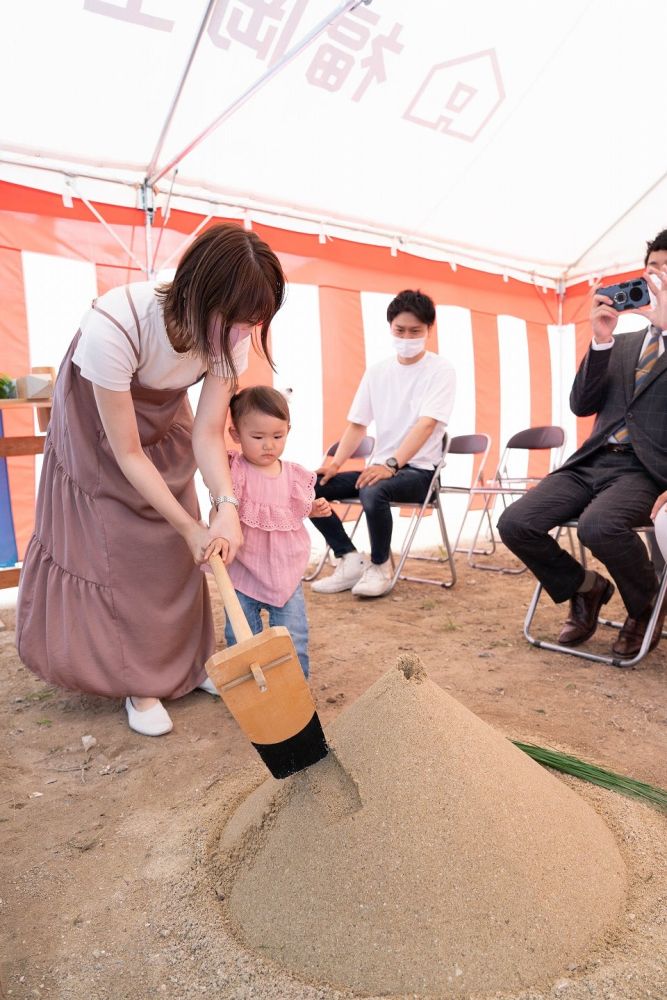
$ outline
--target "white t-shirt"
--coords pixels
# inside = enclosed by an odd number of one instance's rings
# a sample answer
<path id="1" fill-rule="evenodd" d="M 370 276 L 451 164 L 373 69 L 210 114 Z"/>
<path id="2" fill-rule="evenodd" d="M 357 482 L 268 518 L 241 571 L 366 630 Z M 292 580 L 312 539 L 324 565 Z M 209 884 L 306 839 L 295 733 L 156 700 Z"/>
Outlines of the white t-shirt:
<path id="1" fill-rule="evenodd" d="M 455 369 L 448 360 L 427 351 L 421 360 L 413 364 L 400 364 L 396 357 L 391 357 L 370 367 L 364 374 L 348 414 L 348 421 L 366 426 L 375 420 L 376 443 L 371 463 L 381 464 L 394 455 L 404 438 L 420 417 L 434 418 L 437 422 L 433 432 L 415 455 L 410 458 L 409 465 L 424 469 L 433 469 L 440 459 L 442 452 L 442 438 L 454 404 L 456 381 Z"/>
<path id="2" fill-rule="evenodd" d="M 156 283 L 140 282 L 112 289 L 97 299 L 94 307 L 88 310 L 81 322 L 81 335 L 72 360 L 79 366 L 82 376 L 103 388 L 118 391 L 128 391 L 135 371 L 142 386 L 158 389 L 179 389 L 194 384 L 208 369 L 205 359 L 193 352 L 177 353 L 168 339 L 161 304 L 155 294 Z M 247 368 L 251 337 L 240 339 L 232 351 L 238 375 Z M 218 362 L 210 370 L 219 377 L 226 377 L 222 363 Z"/>

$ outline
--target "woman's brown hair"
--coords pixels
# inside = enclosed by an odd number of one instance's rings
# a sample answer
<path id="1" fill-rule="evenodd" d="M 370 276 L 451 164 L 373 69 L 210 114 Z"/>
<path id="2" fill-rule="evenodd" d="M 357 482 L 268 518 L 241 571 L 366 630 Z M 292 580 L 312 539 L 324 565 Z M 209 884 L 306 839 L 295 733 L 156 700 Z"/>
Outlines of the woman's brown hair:
<path id="1" fill-rule="evenodd" d="M 231 397 L 229 406 L 231 421 L 234 426 L 238 429 L 239 422 L 252 411 L 258 411 L 285 421 L 289 424 L 290 420 L 289 406 L 286 398 L 280 391 L 268 386 L 260 385 L 245 388 Z"/>
<path id="2" fill-rule="evenodd" d="M 220 358 L 224 369 L 235 382 L 237 375 L 229 342 L 230 327 L 236 323 L 249 323 L 260 327 L 261 350 L 274 368 L 268 345 L 269 324 L 284 301 L 286 279 L 279 260 L 269 246 L 254 233 L 233 224 L 219 224 L 203 231 L 188 248 L 181 259 L 172 282 L 158 288 L 157 293 L 163 304 L 165 321 L 171 342 L 177 351 L 195 350 L 210 365 Z M 221 317 L 219 341 L 211 344 L 208 333 L 210 320 L 217 315 Z"/>

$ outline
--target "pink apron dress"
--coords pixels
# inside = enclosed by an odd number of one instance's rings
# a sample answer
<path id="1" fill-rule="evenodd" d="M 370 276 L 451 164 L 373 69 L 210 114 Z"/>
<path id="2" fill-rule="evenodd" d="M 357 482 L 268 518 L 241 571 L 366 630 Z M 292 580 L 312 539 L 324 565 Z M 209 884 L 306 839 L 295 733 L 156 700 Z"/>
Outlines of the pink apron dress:
<path id="1" fill-rule="evenodd" d="M 124 476 L 113 455 L 100 421 L 91 383 L 71 360 L 81 333 L 77 334 L 63 362 L 57 378 L 37 500 L 35 532 L 29 543 L 21 573 L 17 610 L 17 648 L 24 664 L 47 683 L 77 691 L 112 697 L 132 695 L 173 699 L 190 692 L 205 678 L 204 662 L 216 648 L 206 581 L 180 535 L 144 500 Z M 143 387 L 134 376 L 131 389 L 142 446 L 178 501 L 197 520 L 199 513 L 193 478 L 195 463 L 191 442 L 193 416 L 185 389 L 159 390 Z"/>

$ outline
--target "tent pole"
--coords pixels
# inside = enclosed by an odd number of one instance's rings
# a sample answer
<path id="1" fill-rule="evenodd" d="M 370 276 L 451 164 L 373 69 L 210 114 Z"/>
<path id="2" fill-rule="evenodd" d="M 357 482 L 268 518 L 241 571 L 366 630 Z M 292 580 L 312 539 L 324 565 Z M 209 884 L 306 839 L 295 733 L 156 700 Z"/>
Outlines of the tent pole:
<path id="1" fill-rule="evenodd" d="M 209 214 L 198 224 L 191 234 L 188 235 L 168 256 L 162 263 L 160 269 L 164 268 L 176 257 L 180 255 L 181 250 L 191 242 L 195 237 L 213 217 L 213 214 Z"/>
<path id="2" fill-rule="evenodd" d="M 172 182 L 169 191 L 166 202 L 162 210 L 162 223 L 160 227 L 158 238 L 156 243 L 151 262 L 151 268 L 154 273 L 156 267 L 156 262 L 164 230 L 168 221 L 170 213 L 171 198 L 176 177 L 178 173 L 178 169 L 176 169 L 172 178 Z"/>
<path id="3" fill-rule="evenodd" d="M 373 0 L 344 0 L 335 10 L 321 21 L 299 42 L 290 49 L 271 67 L 229 106 L 202 132 L 197 136 L 165 166 L 156 173 L 148 175 L 146 183 L 152 187 L 166 174 L 182 161 L 187 155 L 212 133 L 228 118 L 245 103 L 271 79 L 291 62 L 335 20 L 341 15 L 354 9 L 362 4 L 368 5 Z"/>
<path id="4" fill-rule="evenodd" d="M 153 248 L 152 229 L 155 209 L 154 204 L 154 195 L 153 190 L 145 180 L 141 188 L 142 199 L 142 206 L 144 213 L 145 246 L 146 258 L 145 270 L 148 279 L 152 280 L 155 275 L 154 267 Z"/>
<path id="5" fill-rule="evenodd" d="M 569 265 L 568 270 L 576 267 L 594 249 L 629 215 L 659 187 L 667 177 L 667 172 L 663 172 L 639 197 L 598 236 L 586 249 L 579 254 L 578 258 Z M 577 278 L 579 282 L 583 278 Z"/>
<path id="6" fill-rule="evenodd" d="M 165 119 L 151 159 L 146 171 L 146 176 L 150 177 L 154 171 L 160 154 L 188 76 L 211 14 L 218 0 L 209 0 L 200 24 L 198 32 L 189 55 L 183 72 Z"/>
<path id="7" fill-rule="evenodd" d="M 564 279 L 562 277 L 558 279 L 557 286 L 558 318 L 558 326 L 562 328 L 563 322 L 565 297 L 566 293 L 566 287 Z"/>
<path id="8" fill-rule="evenodd" d="M 75 197 L 79 198 L 97 220 L 120 246 L 133 262 L 142 270 L 145 270 L 140 261 L 131 250 L 115 232 L 89 200 L 79 192 L 72 178 L 66 178 L 66 184 L 72 191 Z"/>
<path id="9" fill-rule="evenodd" d="M 558 306 L 557 320 L 558 322 L 558 381 L 559 391 L 557 395 L 557 409 L 552 418 L 554 422 L 559 425 L 563 425 L 563 412 L 564 408 L 563 389 L 564 353 L 564 307 L 566 292 L 566 282 L 562 276 L 557 282 L 556 290 Z"/>

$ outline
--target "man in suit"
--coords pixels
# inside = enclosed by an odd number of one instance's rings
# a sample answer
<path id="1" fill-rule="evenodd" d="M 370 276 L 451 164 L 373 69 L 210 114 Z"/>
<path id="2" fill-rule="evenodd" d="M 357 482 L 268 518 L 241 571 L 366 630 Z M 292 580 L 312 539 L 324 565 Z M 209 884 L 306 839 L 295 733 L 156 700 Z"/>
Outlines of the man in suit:
<path id="1" fill-rule="evenodd" d="M 527 565 L 556 603 L 570 600 L 570 613 L 558 637 L 559 644 L 576 646 L 593 636 L 601 607 L 610 600 L 615 586 L 598 572 L 587 570 L 549 535 L 551 528 L 578 517 L 578 538 L 609 571 L 627 608 L 627 617 L 611 650 L 621 658 L 631 658 L 639 652 L 658 589 L 656 572 L 642 540 L 633 529 L 650 523 L 659 494 L 667 488 L 667 331 L 667 229 L 646 245 L 645 276 L 651 292 L 651 305 L 639 310 L 651 325 L 632 333 L 614 336 L 619 314 L 609 297 L 595 293 L 590 316 L 593 339 L 576 375 L 570 398 L 571 409 L 578 416 L 597 415 L 591 435 L 566 463 L 509 507 L 500 518 L 497 528 L 504 543 Z M 658 644 L 666 608 L 662 609 L 650 648 Z"/>

